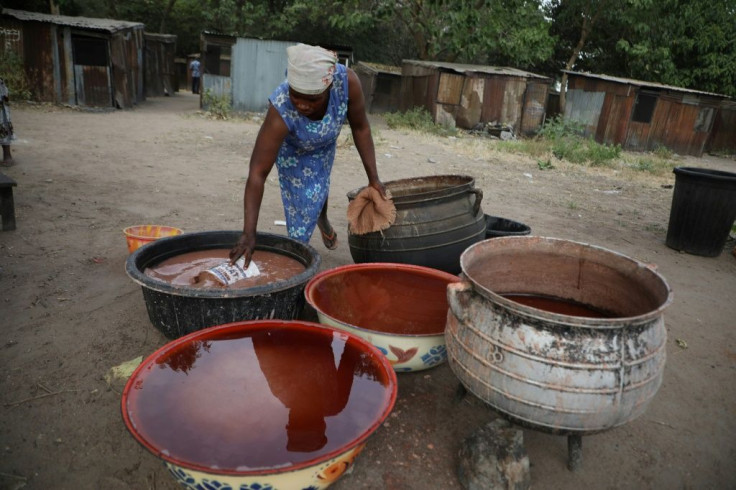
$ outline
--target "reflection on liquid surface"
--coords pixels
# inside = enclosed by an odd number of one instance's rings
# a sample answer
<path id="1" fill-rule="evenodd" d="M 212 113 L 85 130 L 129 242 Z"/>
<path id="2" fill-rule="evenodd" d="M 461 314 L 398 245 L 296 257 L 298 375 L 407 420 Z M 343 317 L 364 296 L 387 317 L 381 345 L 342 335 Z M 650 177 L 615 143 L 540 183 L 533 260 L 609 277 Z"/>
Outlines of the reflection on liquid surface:
<path id="1" fill-rule="evenodd" d="M 360 345 L 339 333 L 318 336 L 306 331 L 280 328 L 264 329 L 186 343 L 162 354 L 155 363 L 142 370 L 129 393 L 127 410 L 139 434 L 162 452 L 180 461 L 217 469 L 241 470 L 288 466 L 316 458 L 340 448 L 361 436 L 382 414 L 391 395 L 388 378 L 376 359 L 360 350 Z"/>

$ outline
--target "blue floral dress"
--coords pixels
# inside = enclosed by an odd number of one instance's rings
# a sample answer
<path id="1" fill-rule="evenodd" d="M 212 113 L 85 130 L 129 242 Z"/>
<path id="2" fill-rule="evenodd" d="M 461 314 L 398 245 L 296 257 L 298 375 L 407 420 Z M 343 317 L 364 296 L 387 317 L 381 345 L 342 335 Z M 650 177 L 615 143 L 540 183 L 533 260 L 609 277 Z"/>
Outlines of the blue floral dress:
<path id="1" fill-rule="evenodd" d="M 317 224 L 317 219 L 328 196 L 331 170 L 333 165 L 339 133 L 347 117 L 348 99 L 348 87 L 347 68 L 338 63 L 330 90 L 329 103 L 324 117 L 320 120 L 314 121 L 300 114 L 290 101 L 288 84 L 285 80 L 268 98 L 289 129 L 289 133 L 279 151 L 276 163 L 289 237 L 308 243 Z"/>

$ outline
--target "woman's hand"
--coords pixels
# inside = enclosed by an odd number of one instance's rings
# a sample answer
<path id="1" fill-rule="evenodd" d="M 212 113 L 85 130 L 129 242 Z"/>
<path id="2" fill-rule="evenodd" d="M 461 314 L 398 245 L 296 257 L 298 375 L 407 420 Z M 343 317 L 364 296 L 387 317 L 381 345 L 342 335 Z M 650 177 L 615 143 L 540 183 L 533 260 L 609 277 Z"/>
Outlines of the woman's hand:
<path id="1" fill-rule="evenodd" d="M 244 232 L 239 238 L 236 244 L 229 253 L 230 263 L 232 266 L 242 255 L 244 258 L 243 268 L 247 268 L 252 258 L 255 247 L 255 237 Z"/>
<path id="2" fill-rule="evenodd" d="M 378 191 L 382 197 L 386 200 L 390 199 L 390 196 L 386 193 L 388 192 L 383 183 L 379 180 L 375 180 L 371 182 L 370 181 L 369 185 Z"/>

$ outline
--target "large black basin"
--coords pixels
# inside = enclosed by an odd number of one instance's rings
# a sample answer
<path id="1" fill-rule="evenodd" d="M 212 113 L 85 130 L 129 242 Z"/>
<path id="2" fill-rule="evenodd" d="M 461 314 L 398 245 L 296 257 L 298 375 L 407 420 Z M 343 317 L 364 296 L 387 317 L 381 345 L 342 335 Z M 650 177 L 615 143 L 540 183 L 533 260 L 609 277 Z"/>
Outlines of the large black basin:
<path id="1" fill-rule="evenodd" d="M 132 280 L 141 285 L 150 320 L 155 327 L 171 339 L 208 327 L 237 321 L 267 319 L 293 320 L 299 317 L 305 303 L 303 292 L 307 282 L 318 272 L 322 259 L 315 249 L 308 245 L 285 236 L 262 233 L 257 234 L 256 249 L 285 255 L 304 264 L 305 271 L 288 279 L 250 288 L 232 289 L 205 289 L 173 285 L 147 276 L 144 272 L 146 268 L 154 266 L 166 259 L 185 253 L 214 249 L 232 248 L 240 235 L 240 231 L 209 231 L 173 236 L 157 240 L 138 249 L 129 256 L 126 262 L 126 271 Z"/>

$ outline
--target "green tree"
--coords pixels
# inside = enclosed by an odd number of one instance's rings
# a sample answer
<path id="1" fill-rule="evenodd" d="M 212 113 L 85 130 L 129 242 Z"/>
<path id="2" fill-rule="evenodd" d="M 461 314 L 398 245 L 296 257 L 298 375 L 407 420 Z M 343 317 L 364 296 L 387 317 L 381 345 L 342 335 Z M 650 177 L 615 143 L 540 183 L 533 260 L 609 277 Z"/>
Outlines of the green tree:
<path id="1" fill-rule="evenodd" d="M 461 2 L 449 0 L 408 0 L 404 1 L 378 0 L 371 2 L 354 0 L 343 3 L 343 8 L 353 12 L 349 15 L 335 14 L 331 16 L 332 24 L 348 29 L 371 25 L 375 26 L 388 25 L 399 28 L 413 41 L 415 57 L 424 60 L 506 65 L 522 68 L 530 68 L 551 56 L 553 51 L 553 40 L 548 33 L 548 24 L 544 17 L 539 1 L 513 0 L 498 2 L 487 0 L 476 0 L 472 2 Z"/>
<path id="2" fill-rule="evenodd" d="M 662 0 L 655 2 L 635 2 L 634 6 L 640 16 L 656 20 L 655 22 L 639 23 L 617 41 L 615 53 L 621 67 L 631 77 L 700 90 L 736 96 L 736 0 L 716 0 L 705 2 L 694 0 Z"/>
<path id="3" fill-rule="evenodd" d="M 557 40 L 555 54 L 544 67 L 545 72 L 550 73 L 563 68 L 600 73 L 731 95 L 736 92 L 736 0 L 715 0 L 711 2 L 696 0 L 552 0 L 546 4 L 545 10 L 552 23 L 550 31 Z"/>
<path id="4" fill-rule="evenodd" d="M 606 32 L 606 28 L 601 28 L 600 24 L 608 23 L 610 18 L 620 18 L 623 4 L 622 0 L 551 0 L 545 5 L 546 13 L 553 23 L 551 31 L 557 41 L 557 47 L 553 58 L 555 65 L 564 70 L 569 71 L 574 69 L 581 58 L 591 64 L 596 57 L 601 51 L 598 47 L 605 44 L 607 40 L 602 33 Z M 566 98 L 567 73 L 563 72 L 561 76 L 560 103 L 560 111 L 564 114 Z"/>

